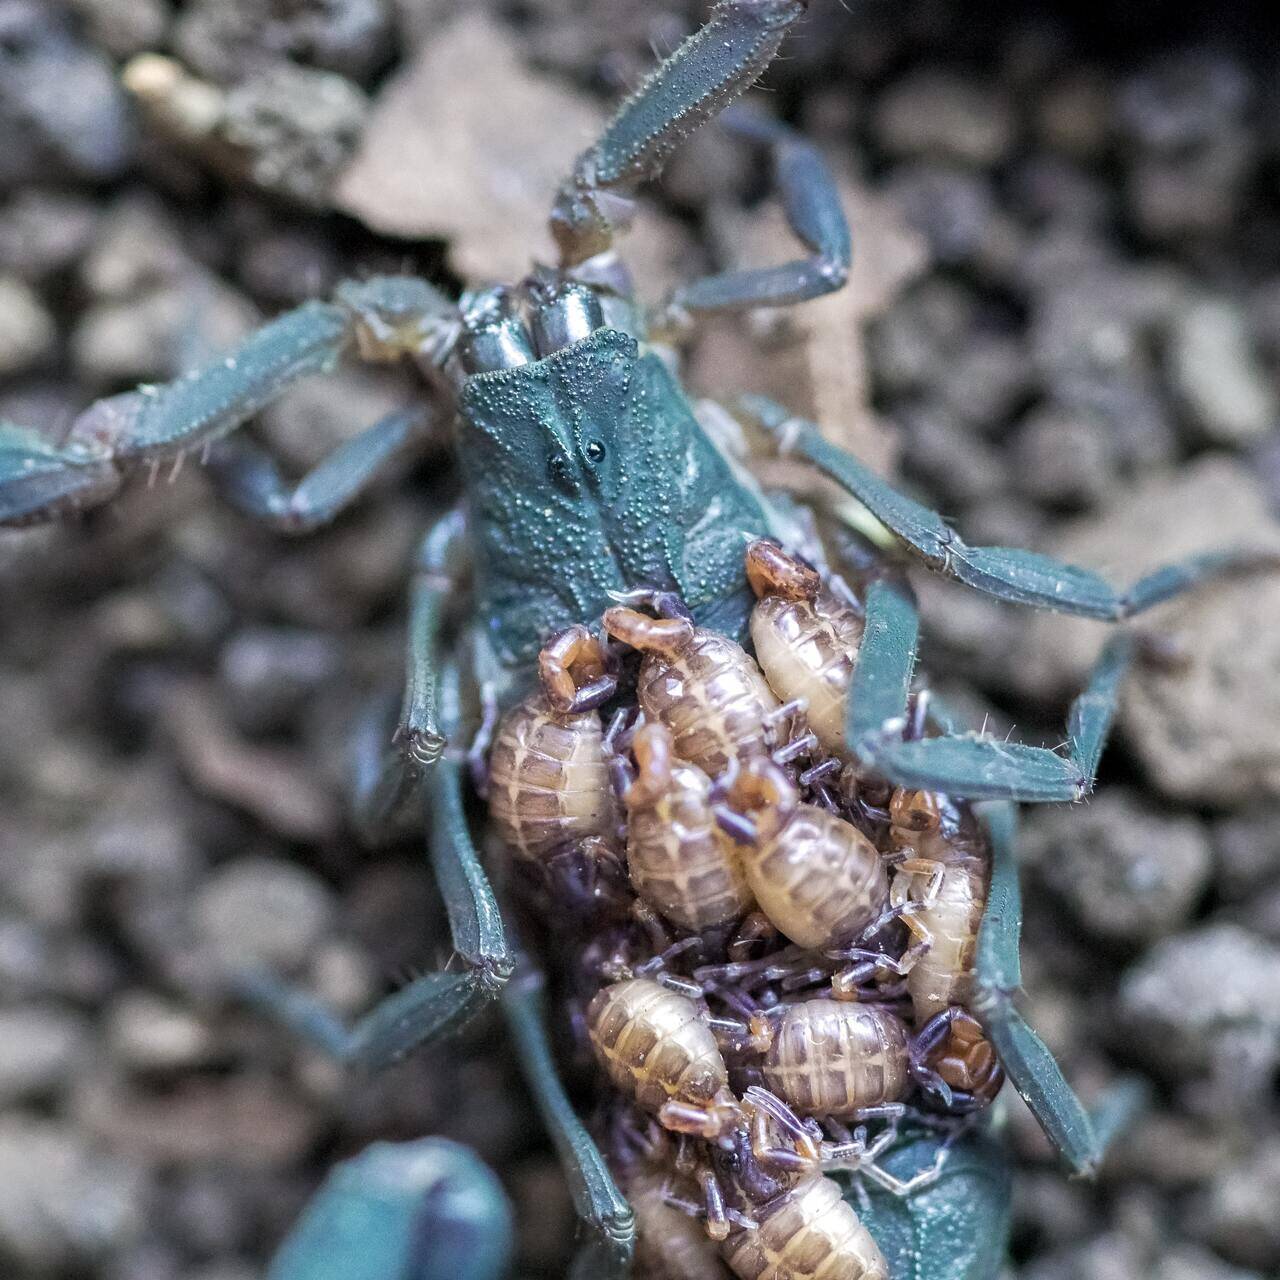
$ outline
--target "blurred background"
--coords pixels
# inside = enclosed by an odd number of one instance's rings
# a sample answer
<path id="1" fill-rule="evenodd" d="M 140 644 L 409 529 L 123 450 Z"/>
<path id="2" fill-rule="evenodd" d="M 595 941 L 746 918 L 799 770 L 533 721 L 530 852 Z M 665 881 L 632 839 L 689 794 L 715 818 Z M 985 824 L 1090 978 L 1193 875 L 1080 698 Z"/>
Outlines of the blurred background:
<path id="1" fill-rule="evenodd" d="M 442 448 L 317 537 L 286 542 L 220 506 L 196 461 L 69 525 L 0 534 L 0 1272 L 14 1280 L 251 1280 L 330 1163 L 375 1138 L 444 1133 L 475 1145 L 504 1176 L 521 1216 L 521 1275 L 559 1276 L 572 1219 L 558 1173 L 491 1022 L 372 1081 L 351 1080 L 221 996 L 217 975 L 230 962 L 257 956 L 354 1011 L 447 954 L 441 911 L 417 842 L 362 850 L 343 816 L 344 734 L 364 698 L 397 682 L 406 560 L 447 479 Z M 697 395 L 774 394 L 955 519 L 970 540 L 1027 544 L 1129 579 L 1159 560 L 1215 544 L 1280 544 L 1280 41 L 1275 23 L 1244 5 L 1115 5 L 1105 16 L 1060 5 L 817 0 L 755 101 L 803 128 L 835 166 L 854 226 L 857 265 L 850 290 L 787 314 L 754 314 L 703 328 L 687 353 Z M 550 191 L 619 95 L 703 18 L 706 5 L 676 0 L 0 0 L 0 417 L 60 435 L 90 399 L 173 374 L 348 275 L 411 269 L 445 285 L 519 276 L 542 253 Z M 1086 1095 L 1123 1071 L 1147 1076 L 1157 1101 L 1092 1187 L 1065 1180 L 1015 1098 L 1008 1127 L 1019 1161 L 1012 1270 L 1028 1280 L 1242 1280 L 1280 1273 L 1280 580 L 1253 579 L 1202 592 L 1146 621 L 1164 659 L 1131 679 L 1097 799 L 1026 818 L 1026 980 L 1032 1017 Z M 1023 739 L 1052 745 L 1100 629 L 1004 608 L 932 580 L 920 580 L 932 681 Z M 679 152 L 626 246 L 644 296 L 715 265 L 779 260 L 790 251 L 759 155 L 710 128 Z M 295 474 L 417 390 L 404 371 L 359 368 L 294 390 L 252 427 Z"/>

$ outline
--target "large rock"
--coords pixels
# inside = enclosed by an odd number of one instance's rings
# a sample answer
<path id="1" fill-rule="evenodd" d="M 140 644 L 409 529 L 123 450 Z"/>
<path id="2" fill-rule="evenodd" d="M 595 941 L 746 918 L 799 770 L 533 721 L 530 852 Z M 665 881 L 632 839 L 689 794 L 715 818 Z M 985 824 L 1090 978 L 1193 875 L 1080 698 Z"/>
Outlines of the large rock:
<path id="1" fill-rule="evenodd" d="M 1024 853 L 1033 855 L 1043 880 L 1068 904 L 1083 927 L 1095 937 L 1133 946 L 1164 935 L 1184 922 L 1205 888 L 1211 871 L 1211 852 L 1205 829 L 1194 818 L 1168 816 L 1125 789 L 1107 789 L 1086 807 L 1043 809 L 1031 815 L 1023 842 Z"/>
<path id="2" fill-rule="evenodd" d="M 1280 573 L 1219 582 L 1157 608 L 1139 618 L 1140 628 L 1170 642 L 1177 662 L 1135 665 L 1124 686 L 1117 729 L 1142 762 L 1152 783 L 1169 796 L 1194 803 L 1228 807 L 1257 796 L 1280 793 L 1280 628 Z M 1062 559 L 1102 571 L 1117 585 L 1129 584 L 1161 564 L 1214 548 L 1251 547 L 1280 551 L 1280 526 L 1270 517 L 1256 483 L 1243 466 L 1222 456 L 1205 456 L 1176 475 L 1155 476 L 1127 491 L 1098 516 L 1070 523 L 1046 550 Z M 1077 691 L 1110 629 L 1104 624 L 1045 614 L 1038 615 L 1025 632 L 1025 649 L 1014 665 L 1018 682 L 1026 692 L 1060 698 Z"/>
<path id="3" fill-rule="evenodd" d="M 1172 379 L 1197 430 L 1210 441 L 1227 445 L 1244 445 L 1265 437 L 1280 421 L 1280 406 L 1268 372 L 1253 349 L 1243 309 L 1226 300 L 1204 299 L 1188 307 L 1178 318 L 1173 328 L 1170 358 Z"/>
<path id="4" fill-rule="evenodd" d="M 83 1274 L 81 1264 L 123 1246 L 140 1232 L 143 1224 L 145 1183 L 138 1167 L 130 1161 L 103 1155 L 71 1127 L 55 1122 L 14 1115 L 0 1122 L 0 1253 L 10 1265 L 4 1269 L 10 1275 Z"/>
<path id="5" fill-rule="evenodd" d="M 1268 1090 L 1280 1050 L 1280 949 L 1235 924 L 1214 924 L 1170 938 L 1154 947 L 1124 974 L 1118 997 L 1126 1047 L 1171 1081 L 1184 1082 L 1197 1076 L 1206 1076 L 1210 1087 L 1199 1100 L 1215 1111 L 1246 1114 Z"/>
<path id="6" fill-rule="evenodd" d="M 451 240 L 453 264 L 462 275 L 477 279 L 517 279 L 528 270 L 532 251 L 551 252 L 545 228 L 554 188 L 568 172 L 576 152 L 590 143 L 604 122 L 593 102 L 529 71 L 522 62 L 514 35 L 477 12 L 461 19 L 426 43 L 416 60 L 397 73 L 380 94 L 357 155 L 338 185 L 334 202 L 381 233 L 409 237 L 431 236 Z"/>

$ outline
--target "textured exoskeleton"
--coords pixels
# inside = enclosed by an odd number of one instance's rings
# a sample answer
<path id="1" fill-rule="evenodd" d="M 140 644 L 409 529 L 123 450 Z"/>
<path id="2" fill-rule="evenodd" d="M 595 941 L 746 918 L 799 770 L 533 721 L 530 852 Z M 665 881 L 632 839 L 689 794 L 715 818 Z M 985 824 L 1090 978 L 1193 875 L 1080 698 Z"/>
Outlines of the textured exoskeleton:
<path id="1" fill-rule="evenodd" d="M 754 901 L 732 839 L 717 826 L 711 801 L 712 783 L 702 771 L 675 758 L 673 738 L 664 725 L 647 723 L 635 736 L 634 747 L 639 773 L 624 797 L 629 817 L 627 849 L 629 877 L 636 891 L 669 920 L 689 930 L 698 931 L 731 922 L 749 911 Z"/>
<path id="2" fill-rule="evenodd" d="M 592 1048 L 614 1084 L 671 1129 L 713 1136 L 737 1118 L 737 1104 L 728 1087 L 728 1071 L 716 1039 L 694 1001 L 647 978 L 633 978 L 601 989 L 587 1010 L 587 1028 Z"/>
<path id="3" fill-rule="evenodd" d="M 583 628 L 569 628 L 541 651 L 542 687 L 510 708 L 498 723 L 489 757 L 489 812 L 500 838 L 519 857 L 533 861 L 591 839 L 611 840 L 617 824 L 600 719 L 568 668 L 586 659 L 588 671 L 580 678 L 589 690 L 593 681 L 600 684 L 599 694 L 608 692 L 596 643 Z"/>
<path id="4" fill-rule="evenodd" d="M 758 599 L 750 618 L 750 632 L 758 662 L 775 693 L 786 701 L 804 699 L 806 722 L 825 750 L 842 759 L 851 755 L 845 739 L 848 693 L 864 626 L 862 616 L 823 587 L 817 574 L 771 542 L 758 541 L 747 549 L 747 576 Z"/>
<path id="5" fill-rule="evenodd" d="M 808 999 L 789 1005 L 771 1030 L 771 1038 L 762 1063 L 762 1074 L 767 1085 L 799 1114 L 820 1117 L 851 1118 L 868 1109 L 898 1101 L 910 1086 L 908 1032 L 901 1019 L 885 1008 L 829 999 Z"/>
<path id="6" fill-rule="evenodd" d="M 780 706 L 752 658 L 733 640 L 708 628 L 696 627 L 684 618 L 652 619 L 631 609 L 615 608 L 604 613 L 604 625 L 611 635 L 644 653 L 637 681 L 637 700 L 647 718 L 670 729 L 675 754 L 716 778 L 732 764 L 765 752 L 769 738 L 768 718 Z"/>
<path id="7" fill-rule="evenodd" d="M 420 279 L 371 278 L 277 318 L 222 357 L 169 383 L 100 401 L 75 420 L 64 439 L 0 423 L 0 525 L 22 526 L 108 501 L 139 471 L 203 453 L 230 502 L 286 533 L 302 533 L 337 517 L 391 464 L 420 448 L 428 415 L 414 408 L 372 425 L 291 486 L 261 448 L 232 433 L 301 377 L 326 372 L 342 357 L 413 361 L 433 402 L 449 417 L 463 501 L 430 530 L 412 567 L 404 700 L 394 736 L 366 728 L 359 736 L 355 820 L 366 834 L 423 805 L 431 862 L 447 908 L 458 967 L 421 976 L 349 1028 L 314 1001 L 260 972 L 240 976 L 241 989 L 343 1061 L 376 1067 L 463 1023 L 499 996 L 533 1091 L 563 1159 L 586 1239 L 573 1274 L 607 1280 L 627 1274 L 633 1242 L 632 1215 L 559 1086 L 538 1020 L 532 973 L 513 982 L 518 958 L 473 842 L 460 754 L 472 736 L 463 682 L 474 682 L 502 709 L 530 693 L 540 650 L 566 628 L 591 627 L 618 602 L 673 600 L 690 616 L 643 620 L 669 641 L 681 633 L 702 658 L 742 655 L 754 598 L 744 566 L 744 547 L 766 536 L 786 542 L 797 527 L 702 430 L 669 362 L 651 340 L 715 311 L 798 303 L 842 287 L 852 247 L 835 185 L 814 148 L 759 113 L 732 116 L 732 128 L 769 152 L 801 255 L 781 265 L 731 270 L 683 285 L 646 317 L 613 245 L 637 186 L 658 175 L 676 144 L 734 100 L 770 63 L 807 0 L 718 0 L 707 21 L 630 97 L 555 194 L 551 222 L 561 261 L 516 284 L 450 298 Z M 843 739 L 830 747 L 884 782 L 976 800 L 1071 801 L 1089 791 L 1133 644 L 1124 634 L 1111 642 L 1071 714 L 1065 754 L 948 730 L 910 733 L 907 714 L 919 625 L 911 597 L 892 574 L 872 581 L 844 704 Z M 814 465 L 855 497 L 891 540 L 929 569 L 1003 600 L 1119 622 L 1215 574 L 1275 563 L 1245 550 L 1210 554 L 1154 573 L 1120 593 L 1092 572 L 1012 548 L 970 546 L 940 516 L 901 494 L 808 424 L 757 398 L 742 407 L 783 453 Z M 1043 1125 L 1077 1169 L 1095 1165 L 1102 1138 L 1015 1007 L 1019 911 L 1008 813 L 992 819 L 995 864 L 978 941 L 972 1010 Z M 821 947 L 870 921 L 883 898 L 878 862 L 836 886 L 857 910 L 827 912 L 829 893 L 786 871 L 769 903 L 764 879 L 752 881 L 759 902 L 795 940 Z M 739 664 L 731 716 L 670 726 L 678 754 L 714 776 L 766 748 L 776 696 Z M 994 1275 L 993 1245 L 928 1272 L 947 1280 Z M 950 1220 L 910 1196 L 902 1209 L 911 1223 Z M 739 1274 L 786 1274 L 762 1269 L 751 1242 L 743 1242 Z M 671 700 L 654 677 L 646 697 L 654 719 Z M 1005 1208 L 993 1189 L 978 1211 L 997 1227 Z M 423 1241 L 446 1225 L 429 1206 L 419 1224 Z M 808 695 L 829 740 L 831 708 Z M 460 1280 L 486 1275 L 475 1259 L 452 1273 Z M 810 845 L 831 836 L 808 815 Z M 322 1246 L 302 1245 L 319 1267 Z M 821 1181 L 804 1194 L 831 1196 Z"/>
<path id="8" fill-rule="evenodd" d="M 814 805 L 800 803 L 795 788 L 778 766 L 761 756 L 741 768 L 728 793 L 734 812 L 744 819 L 742 854 L 747 880 L 763 912 L 783 934 L 806 949 L 827 949 L 848 943 L 880 916 L 889 898 L 888 876 L 877 850 L 867 837 L 839 816 Z"/>
<path id="9" fill-rule="evenodd" d="M 888 1280 L 890 1272 L 877 1242 L 842 1195 L 841 1187 L 831 1178 L 819 1175 L 804 1178 L 756 1211 L 757 1226 L 733 1231 L 722 1246 L 722 1254 L 739 1280 Z"/>

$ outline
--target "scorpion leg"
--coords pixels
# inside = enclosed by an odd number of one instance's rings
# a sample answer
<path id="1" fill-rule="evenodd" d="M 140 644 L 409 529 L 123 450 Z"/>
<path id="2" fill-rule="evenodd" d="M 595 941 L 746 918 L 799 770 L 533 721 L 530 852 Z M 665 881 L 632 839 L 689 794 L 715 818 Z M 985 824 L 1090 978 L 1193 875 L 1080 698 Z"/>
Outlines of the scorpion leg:
<path id="1" fill-rule="evenodd" d="M 845 735 L 847 743 L 856 744 L 881 732 L 886 724 L 905 719 L 918 650 L 919 618 L 915 605 L 902 588 L 884 579 L 875 579 L 869 586 L 866 597 L 864 634 L 856 660 L 846 707 Z"/>
<path id="2" fill-rule="evenodd" d="M 674 291 L 667 303 L 662 317 L 679 325 L 692 314 L 764 306 L 786 306 L 815 298 L 842 288 L 847 281 L 852 255 L 850 232 L 834 180 L 818 149 L 782 124 L 756 112 L 735 109 L 725 114 L 724 123 L 732 132 L 770 146 L 775 174 L 790 228 L 810 253 L 806 256 L 772 267 L 734 270 L 697 280 Z"/>
<path id="3" fill-rule="evenodd" d="M 1089 794 L 1115 713 L 1121 682 L 1133 659 L 1136 643 L 1131 633 L 1118 632 L 1104 647 L 1083 691 L 1071 704 L 1065 753 L 948 730 L 943 736 L 930 738 L 905 733 L 911 683 L 918 647 L 917 608 L 902 587 L 882 578 L 869 586 L 865 605 L 866 627 L 856 661 L 846 713 L 845 739 L 863 763 L 898 785 L 952 792 L 973 800 L 1006 799 L 1033 803 L 1076 801 Z"/>
<path id="4" fill-rule="evenodd" d="M 345 1064 L 376 1070 L 400 1060 L 417 1046 L 461 1027 L 502 991 L 514 967 L 498 905 L 471 837 L 464 804 L 464 762 L 445 754 L 428 776 L 425 793 L 431 863 L 445 904 L 455 951 L 466 967 L 459 972 L 427 973 L 380 1002 L 351 1029 L 321 1002 L 270 973 L 257 970 L 239 976 L 238 991 L 303 1037 Z M 442 674 L 440 693 L 442 719 L 447 729 L 455 729 L 461 713 L 458 669 L 451 665 Z"/>
<path id="5" fill-rule="evenodd" d="M 572 267 L 611 249 L 615 231 L 626 225 L 630 210 L 629 194 L 641 183 L 657 176 L 677 145 L 753 83 L 775 55 L 789 27 L 805 13 L 806 0 L 719 0 L 705 25 L 683 42 L 621 107 L 598 141 L 576 159 L 572 174 L 559 188 L 551 216 L 551 229 L 561 252 L 562 266 Z"/>
<path id="6" fill-rule="evenodd" d="M 744 397 L 743 409 L 777 440 L 780 453 L 797 456 L 813 464 L 851 494 L 918 559 L 933 571 L 1002 600 L 1105 621 L 1120 622 L 1215 577 L 1280 567 L 1278 553 L 1244 548 L 1206 552 L 1147 574 L 1126 591 L 1118 592 L 1097 573 L 1036 553 L 1014 548 L 969 546 L 941 516 L 888 485 L 844 450 L 824 439 L 816 425 L 787 414 L 779 405 L 763 397 Z"/>
<path id="7" fill-rule="evenodd" d="M 404 1143 L 379 1142 L 334 1168 L 272 1260 L 266 1280 L 500 1280 L 509 1273 L 514 1241 L 513 1208 L 496 1177 L 469 1149 L 446 1139 L 427 1138 Z"/>
<path id="8" fill-rule="evenodd" d="M 1106 645 L 1083 693 L 1071 705 L 1067 754 L 1027 745 L 950 732 L 941 737 L 917 738 L 903 733 L 918 643 L 918 616 L 915 606 L 901 587 L 882 579 L 873 581 L 867 592 L 865 632 L 856 660 L 847 707 L 846 740 L 862 762 L 898 785 L 951 792 L 972 799 L 1007 799 L 1030 802 L 1076 801 L 1089 792 L 1116 706 L 1120 682 L 1132 658 L 1133 638 L 1122 632 Z"/>
<path id="9" fill-rule="evenodd" d="M 995 1048 L 1008 1077 L 1048 1137 L 1077 1175 L 1093 1175 L 1106 1149 L 1090 1117 L 1066 1081 L 1054 1057 L 1014 1005 L 1014 997 L 1021 987 L 1020 946 L 1022 911 L 1015 856 L 1017 817 L 1013 804 L 1001 803 L 981 806 L 980 818 L 992 846 L 993 862 L 988 902 L 978 937 L 974 996 L 971 1007 Z"/>
<path id="10" fill-rule="evenodd" d="M 284 314 L 251 334 L 235 350 L 170 382 L 97 401 L 75 420 L 65 441 L 57 446 L 35 432 L 0 423 L 0 526 L 33 523 L 107 501 L 119 491 L 130 471 L 171 461 L 175 464 L 189 452 L 202 450 L 237 428 L 301 378 L 329 371 L 346 351 L 355 350 L 365 359 L 390 359 L 406 353 L 437 359 L 454 308 L 435 289 L 412 278 L 386 277 L 340 287 L 334 303 L 312 302 Z M 397 432 L 383 423 L 381 430 L 340 450 L 348 467 L 368 464 Z M 312 479 L 312 497 L 333 496 L 334 475 L 323 471 Z M 254 486 L 244 481 L 239 495 L 246 501 Z"/>
<path id="11" fill-rule="evenodd" d="M 951 792 L 973 800 L 1002 799 L 1031 803 L 1077 802 L 1091 792 L 1099 759 L 1117 704 L 1120 681 L 1130 662 L 1134 637 L 1120 633 L 1105 646 L 1084 690 L 1071 705 L 1066 753 L 1009 741 L 970 735 L 904 740 L 892 723 L 858 741 L 856 748 L 862 761 L 901 786 Z"/>
<path id="12" fill-rule="evenodd" d="M 364 493 L 392 460 L 410 452 L 423 438 L 426 411 L 420 408 L 395 411 L 331 452 L 296 485 L 289 485 L 268 452 L 247 439 L 231 439 L 211 453 L 209 467 L 223 497 L 239 510 L 285 534 L 306 534 L 332 521 Z"/>
<path id="13" fill-rule="evenodd" d="M 441 628 L 450 599 L 456 591 L 464 551 L 465 517 L 457 507 L 435 522 L 418 547 L 410 589 L 409 621 L 406 644 L 405 682 L 398 724 L 389 746 L 380 738 L 375 741 L 368 730 L 357 735 L 357 746 L 371 763 L 358 763 L 353 807 L 356 826 L 371 841 L 394 824 L 394 820 L 414 790 L 425 769 L 437 762 L 447 742 L 440 726 L 437 693 Z"/>
<path id="14" fill-rule="evenodd" d="M 559 1156 L 577 1215 L 588 1231 L 571 1268 L 570 1280 L 620 1280 L 629 1274 L 634 1247 L 635 1224 L 633 1211 L 618 1189 L 597 1146 L 574 1111 L 559 1078 L 551 1052 L 543 1016 L 543 979 L 541 973 L 522 959 L 519 972 L 503 993 L 502 1004 L 525 1078 Z"/>

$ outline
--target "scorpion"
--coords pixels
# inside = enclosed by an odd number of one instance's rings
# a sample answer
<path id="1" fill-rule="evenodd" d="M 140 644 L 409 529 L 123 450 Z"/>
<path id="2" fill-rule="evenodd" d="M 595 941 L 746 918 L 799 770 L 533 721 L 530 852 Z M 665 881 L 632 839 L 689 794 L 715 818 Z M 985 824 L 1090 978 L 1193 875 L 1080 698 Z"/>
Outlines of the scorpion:
<path id="1" fill-rule="evenodd" d="M 37 431 L 0 423 L 0 525 L 18 527 L 109 502 L 136 472 L 203 452 L 219 487 L 238 508 L 289 534 L 331 522 L 422 440 L 423 411 L 401 411 L 365 429 L 291 487 L 268 458 L 231 433 L 299 379 L 329 370 L 342 356 L 415 364 L 430 400 L 449 415 L 463 498 L 425 533 L 412 569 L 404 698 L 394 735 L 362 758 L 354 800 L 357 827 L 375 833 L 416 803 L 461 969 L 423 974 L 351 1025 L 269 972 L 240 974 L 237 989 L 343 1063 L 376 1069 L 458 1028 L 496 1001 L 563 1167 L 582 1229 L 572 1276 L 616 1280 L 631 1272 L 636 1217 L 560 1081 L 547 1035 L 540 972 L 516 939 L 484 871 L 468 814 L 467 748 L 476 689 L 497 713 L 535 688 L 537 657 L 551 635 L 596 626 L 607 610 L 665 597 L 679 602 L 684 622 L 645 633 L 719 635 L 749 646 L 754 593 L 743 561 L 746 544 L 764 539 L 813 563 L 825 557 L 801 502 L 763 491 L 746 459 L 699 423 L 662 345 L 704 315 L 804 303 L 845 285 L 852 243 L 835 185 L 817 149 L 779 123 L 731 104 L 767 67 L 810 0 L 718 0 L 709 17 L 627 100 L 555 193 L 549 221 L 560 259 L 517 284 L 473 289 L 456 301 L 428 282 L 405 276 L 353 281 L 268 323 L 228 354 L 173 381 L 95 402 L 56 444 Z M 833 744 L 850 767 L 889 786 L 975 801 L 993 857 L 967 1006 L 1010 1080 L 1073 1171 L 1091 1173 L 1125 1110 L 1122 1099 L 1090 1114 L 1017 1006 L 1021 915 L 1015 852 L 1015 804 L 1077 801 L 1090 792 L 1124 675 L 1139 649 L 1132 633 L 1116 631 L 1071 709 L 1065 749 L 1049 750 L 974 734 L 934 704 L 911 703 L 919 621 L 900 568 L 872 575 Z M 429 1138 L 376 1146 L 336 1169 L 273 1261 L 271 1280 L 485 1279 L 508 1270 L 512 1214 L 495 1178 L 465 1147 Z M 820 471 L 855 500 L 909 561 L 1000 600 L 1118 623 L 1219 574 L 1274 568 L 1274 559 L 1242 548 L 1208 553 L 1155 572 L 1119 592 L 1096 573 L 1020 549 L 970 545 L 948 524 L 776 403 L 750 396 L 735 411 L 774 451 Z M 768 152 L 800 256 L 780 265 L 726 271 L 679 286 L 656 310 L 642 309 L 615 243 L 631 217 L 638 187 L 658 176 L 678 143 L 723 110 L 725 125 Z M 862 1190 L 861 1222 L 884 1250 L 892 1271 L 945 1280 L 984 1280 L 1002 1268 L 1010 1175 L 1001 1145 L 981 1126 L 946 1138 L 927 1127 L 908 1131 L 878 1160 L 897 1193 Z M 837 1188 L 828 1178 L 803 1190 L 836 1214 Z M 745 1255 L 766 1242 L 745 1232 Z"/>

